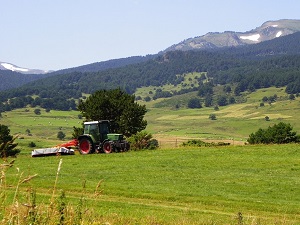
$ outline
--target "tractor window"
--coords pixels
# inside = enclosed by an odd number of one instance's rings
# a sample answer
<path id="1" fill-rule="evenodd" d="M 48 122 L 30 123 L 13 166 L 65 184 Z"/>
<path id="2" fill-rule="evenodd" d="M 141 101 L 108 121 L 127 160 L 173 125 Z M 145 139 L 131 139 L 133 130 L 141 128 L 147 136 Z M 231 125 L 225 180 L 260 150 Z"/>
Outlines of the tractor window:
<path id="1" fill-rule="evenodd" d="M 104 123 L 100 124 L 100 133 L 103 134 L 108 134 L 109 132 L 108 124 L 107 123 Z"/>
<path id="2" fill-rule="evenodd" d="M 97 124 L 88 124 L 90 125 L 85 125 L 84 133 L 87 134 L 91 134 L 91 135 L 99 133 L 98 132 L 98 128 Z"/>

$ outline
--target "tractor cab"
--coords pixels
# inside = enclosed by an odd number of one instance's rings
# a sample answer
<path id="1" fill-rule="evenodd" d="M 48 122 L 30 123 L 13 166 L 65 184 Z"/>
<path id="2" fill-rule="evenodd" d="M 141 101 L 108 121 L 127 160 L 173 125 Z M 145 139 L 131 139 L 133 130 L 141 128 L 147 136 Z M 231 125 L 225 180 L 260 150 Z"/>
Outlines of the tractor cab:
<path id="1" fill-rule="evenodd" d="M 109 121 L 104 120 L 102 121 L 97 121 L 85 122 L 84 125 L 84 135 L 89 135 L 95 143 L 96 142 L 103 142 L 106 138 L 107 140 L 107 135 L 109 132 Z"/>

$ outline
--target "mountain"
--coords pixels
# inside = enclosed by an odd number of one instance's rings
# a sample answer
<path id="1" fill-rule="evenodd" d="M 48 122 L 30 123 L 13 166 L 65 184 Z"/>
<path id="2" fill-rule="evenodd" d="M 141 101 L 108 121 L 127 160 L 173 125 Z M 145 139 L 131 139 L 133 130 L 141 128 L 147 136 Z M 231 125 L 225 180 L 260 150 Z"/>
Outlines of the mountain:
<path id="1" fill-rule="evenodd" d="M 45 78 L 51 75 L 50 72 L 52 71 L 48 71 L 37 69 L 31 69 L 20 67 L 10 63 L 6 62 L 0 62 L 0 81 L 1 79 L 0 86 L 0 91 L 19 87 L 27 83 L 29 83 L 36 80 Z"/>
<path id="2" fill-rule="evenodd" d="M 18 72 L 24 74 L 45 74 L 51 72 L 53 71 L 49 71 L 37 69 L 33 69 L 23 68 L 10 63 L 4 62 L 0 62 L 0 70 L 9 70 L 14 72 Z"/>
<path id="3" fill-rule="evenodd" d="M 283 19 L 285 20 L 269 21 L 264 23 L 259 27 L 247 32 L 242 32 L 226 31 L 222 33 L 216 32 L 211 32 L 204 35 L 193 38 L 190 38 L 172 46 L 163 51 L 163 53 L 170 51 L 179 50 L 185 51 L 190 50 L 198 50 L 213 49 L 223 47 L 241 46 L 244 45 L 255 44 L 273 39 L 295 33 L 300 31 L 300 20 L 293 20 Z"/>
<path id="4" fill-rule="evenodd" d="M 44 108 L 63 110 L 76 109 L 75 99 L 81 98 L 83 93 L 91 94 L 100 89 L 114 89 L 119 87 L 123 89 L 128 93 L 134 93 L 137 88 L 145 86 L 155 86 L 159 92 L 161 85 L 169 84 L 177 86 L 182 86 L 180 90 L 170 93 L 160 93 L 160 96 L 170 96 L 200 90 L 198 87 L 186 87 L 181 85 L 185 74 L 196 72 L 206 72 L 206 79 L 211 80 L 210 84 L 215 86 L 224 85 L 230 85 L 234 89 L 234 93 L 238 96 L 240 92 L 247 91 L 254 91 L 261 88 L 265 88 L 273 86 L 280 87 L 286 87 L 287 93 L 300 93 L 300 31 L 292 34 L 280 37 L 267 41 L 252 45 L 244 45 L 235 47 L 219 48 L 209 51 L 205 50 L 199 51 L 172 51 L 164 53 L 143 62 L 95 72 L 73 72 L 65 74 L 60 74 L 51 76 L 44 79 L 37 80 L 16 89 L 8 90 L 0 93 L 0 112 L 22 107 L 25 105 L 40 106 Z M 198 77 L 199 85 L 204 82 Z M 34 100 L 31 96 L 38 96 Z"/>
<path id="5" fill-rule="evenodd" d="M 92 72 L 96 72 L 126 66 L 131 64 L 135 64 L 139 63 L 144 62 L 156 56 L 153 55 L 148 55 L 146 56 L 135 56 L 124 58 L 116 59 L 100 62 L 90 64 L 77 67 L 60 70 L 52 72 L 50 70 L 47 74 L 46 71 L 28 69 L 19 67 L 10 63 L 0 62 L 0 91 L 16 88 L 31 82 L 37 80 L 61 74 L 69 74 L 77 72 L 83 73 Z"/>
<path id="6" fill-rule="evenodd" d="M 134 93 L 137 87 L 153 85 L 158 86 L 167 83 L 176 84 L 180 81 L 176 75 L 191 72 L 203 72 L 210 71 L 209 75 L 213 77 L 216 82 L 222 83 L 231 81 L 235 82 L 232 77 L 235 75 L 240 77 L 245 74 L 249 74 L 249 71 L 256 74 L 259 61 L 272 60 L 271 58 L 277 57 L 278 58 L 273 62 L 266 62 L 273 66 L 274 62 L 278 64 L 271 69 L 277 68 L 281 63 L 279 57 L 288 57 L 292 63 L 293 55 L 300 55 L 300 32 L 295 32 L 299 27 L 299 20 L 279 20 L 281 21 L 266 22 L 262 26 L 242 35 L 249 37 L 258 33 L 266 39 L 255 44 L 245 44 L 234 46 L 219 48 L 211 48 L 200 51 L 175 51 L 161 52 L 157 55 L 137 56 L 100 62 L 40 75 L 32 74 L 23 74 L 7 70 L 0 70 L 0 90 L 5 90 L 19 87 L 20 91 L 19 96 L 25 93 L 38 95 L 42 91 L 44 96 L 48 96 L 52 96 L 56 93 L 72 98 L 73 93 L 78 97 L 83 93 L 93 93 L 95 90 L 122 87 L 129 93 Z M 288 64 L 285 73 L 291 70 L 296 71 L 295 66 Z M 280 36 L 267 41 L 267 36 L 270 37 L 272 32 L 273 36 Z M 294 61 L 295 65 L 298 65 L 298 61 Z M 289 31 L 293 34 L 286 35 Z M 296 56 L 294 60 L 299 60 Z M 45 91 L 50 93 L 45 95 Z M 263 67 L 261 71 L 266 70 Z"/>

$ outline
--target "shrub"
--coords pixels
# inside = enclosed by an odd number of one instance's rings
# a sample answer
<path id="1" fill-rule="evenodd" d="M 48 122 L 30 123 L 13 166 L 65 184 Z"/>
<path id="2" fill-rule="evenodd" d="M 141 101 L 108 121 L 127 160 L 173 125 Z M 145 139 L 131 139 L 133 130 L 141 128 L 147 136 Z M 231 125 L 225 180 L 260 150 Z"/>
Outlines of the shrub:
<path id="1" fill-rule="evenodd" d="M 73 129 L 72 138 L 77 139 L 78 139 L 78 137 L 84 133 L 84 128 L 82 127 L 77 127 L 73 126 Z"/>
<path id="2" fill-rule="evenodd" d="M 210 114 L 209 117 L 209 119 L 214 120 L 218 119 L 217 118 L 215 114 Z"/>
<path id="3" fill-rule="evenodd" d="M 36 147 L 36 144 L 33 142 L 31 142 L 27 145 L 30 147 Z"/>
<path id="4" fill-rule="evenodd" d="M 131 149 L 135 150 L 150 149 L 154 149 L 158 148 L 158 142 L 156 139 L 152 139 L 152 134 L 149 133 L 145 131 L 141 131 L 134 135 L 132 135 L 129 139 L 128 137 L 128 141 L 130 144 Z"/>
<path id="5" fill-rule="evenodd" d="M 63 140 L 65 137 L 66 136 L 64 132 L 60 131 L 59 131 L 57 135 L 57 138 L 61 140 Z"/>
<path id="6" fill-rule="evenodd" d="M 41 110 L 39 109 L 35 109 L 34 112 L 36 115 L 40 115 L 41 114 Z"/>
<path id="7" fill-rule="evenodd" d="M 151 101 L 151 97 L 147 96 L 144 98 L 144 101 L 148 102 Z"/>
<path id="8" fill-rule="evenodd" d="M 184 142 L 180 145 L 184 147 L 190 146 L 188 147 L 203 147 L 220 146 L 225 146 L 230 145 L 230 143 L 220 142 L 216 143 L 212 142 L 211 143 L 202 141 L 203 140 L 199 140 L 193 139 L 194 140 L 189 140 L 186 142 Z"/>

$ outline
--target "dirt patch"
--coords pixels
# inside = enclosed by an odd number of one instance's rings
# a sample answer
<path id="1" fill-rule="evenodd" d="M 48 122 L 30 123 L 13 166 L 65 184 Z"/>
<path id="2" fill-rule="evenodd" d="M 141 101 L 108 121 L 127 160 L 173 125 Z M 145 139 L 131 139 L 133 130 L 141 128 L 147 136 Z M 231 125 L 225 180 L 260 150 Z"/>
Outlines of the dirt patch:
<path id="1" fill-rule="evenodd" d="M 186 137 L 174 136 L 159 134 L 155 134 L 157 135 L 153 135 L 153 138 L 157 139 L 159 143 L 160 148 L 175 148 L 180 147 L 180 145 L 184 142 L 189 141 L 187 140 L 197 139 L 197 138 Z M 198 138 L 198 139 L 203 141 L 209 143 L 217 143 L 221 142 L 226 143 L 230 143 L 230 145 L 245 145 L 245 141 L 238 139 L 240 140 L 230 139 L 212 139 Z"/>

